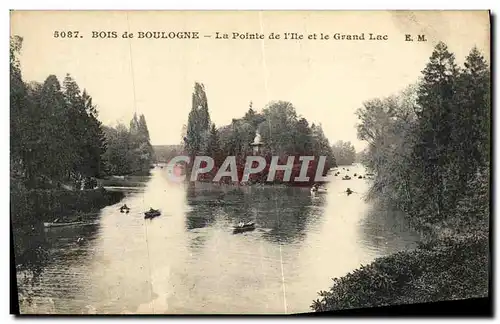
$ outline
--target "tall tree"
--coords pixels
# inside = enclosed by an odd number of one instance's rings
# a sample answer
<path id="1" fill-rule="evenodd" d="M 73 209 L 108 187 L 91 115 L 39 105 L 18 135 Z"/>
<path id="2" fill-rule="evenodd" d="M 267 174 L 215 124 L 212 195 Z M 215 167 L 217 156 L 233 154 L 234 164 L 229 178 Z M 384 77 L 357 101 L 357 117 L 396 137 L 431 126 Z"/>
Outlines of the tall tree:
<path id="1" fill-rule="evenodd" d="M 223 162 L 223 158 L 219 139 L 219 135 L 216 127 L 215 124 L 212 124 L 208 141 L 206 155 L 212 157 L 214 160 L 216 166 L 220 166 Z"/>
<path id="2" fill-rule="evenodd" d="M 39 102 L 42 115 L 40 126 L 40 133 L 41 147 L 46 148 L 40 154 L 37 159 L 39 163 L 36 172 L 41 175 L 61 181 L 71 178 L 73 171 L 75 156 L 76 154 L 71 145 L 72 144 L 70 130 L 67 126 L 69 117 L 67 114 L 65 99 L 59 81 L 55 75 L 50 75 L 45 81 L 42 87 Z"/>
<path id="3" fill-rule="evenodd" d="M 143 175 L 149 174 L 150 167 L 154 160 L 154 151 L 150 141 L 148 128 L 145 116 L 141 114 L 138 118 L 135 113 L 129 124 L 129 130 L 124 124 L 118 124 L 115 128 L 109 127 L 105 127 L 106 150 L 103 158 L 107 169 L 109 173 L 122 175 L 126 174 Z"/>
<path id="4" fill-rule="evenodd" d="M 208 108 L 207 98 L 203 84 L 196 82 L 192 96 L 192 108 L 189 114 L 185 140 L 186 149 L 191 156 L 201 153 L 202 151 L 206 149 L 206 144 L 211 124 Z"/>
<path id="5" fill-rule="evenodd" d="M 422 72 L 423 77 L 418 85 L 410 87 L 398 96 L 368 101 L 358 112 L 359 119 L 358 136 L 370 144 L 363 162 L 377 173 L 370 189 L 371 196 L 381 197 L 407 212 L 411 216 L 413 223 L 422 229 L 432 229 L 439 225 L 462 224 L 487 220 L 484 204 L 487 197 L 490 135 L 490 81 L 488 65 L 477 49 L 472 49 L 462 69 L 456 67 L 453 56 L 443 43 L 438 43 L 426 67 Z"/>
<path id="6" fill-rule="evenodd" d="M 10 146 L 11 152 L 10 156 L 11 162 L 11 176 L 15 178 L 20 178 L 26 175 L 25 172 L 28 172 L 28 177 L 30 177 L 30 170 L 25 169 L 30 167 L 22 163 L 29 159 L 30 152 L 29 145 L 34 141 L 27 138 L 30 134 L 27 130 L 27 123 L 30 112 L 30 103 L 28 99 L 28 90 L 22 79 L 20 64 L 18 57 L 21 51 L 23 38 L 17 36 L 10 37 Z"/>
<path id="7" fill-rule="evenodd" d="M 85 103 L 78 85 L 74 79 L 67 73 L 63 82 L 63 93 L 65 101 L 65 117 L 67 122 L 66 124 L 68 135 L 65 142 L 74 149 L 67 151 L 72 154 L 68 157 L 71 161 L 72 165 L 71 170 L 73 171 L 69 177 L 74 179 L 78 183 L 85 177 L 88 175 L 88 162 L 90 159 L 88 147 L 89 138 L 88 133 L 88 116 L 86 110 Z"/>
<path id="8" fill-rule="evenodd" d="M 137 116 L 137 113 L 134 113 L 133 117 L 130 122 L 130 133 L 135 135 L 139 133 L 139 120 Z"/>
<path id="9" fill-rule="evenodd" d="M 152 145 L 151 145 L 149 132 L 145 117 L 142 113 L 139 118 L 138 125 L 139 149 L 140 158 L 141 160 L 142 170 L 148 170 L 154 158 L 154 153 Z"/>
<path id="10" fill-rule="evenodd" d="M 317 125 L 312 126 L 313 151 L 315 156 L 325 156 L 326 158 L 325 167 L 324 172 L 326 173 L 327 170 L 337 165 L 336 159 L 335 159 L 332 148 L 329 141 L 325 135 L 321 124 Z"/>
<path id="11" fill-rule="evenodd" d="M 419 122 L 418 136 L 419 140 L 414 149 L 415 156 L 414 161 L 416 169 L 423 170 L 421 177 L 422 186 L 431 194 L 432 199 L 430 208 L 439 216 L 446 209 L 451 209 L 455 201 L 451 191 L 445 194 L 447 184 L 446 169 L 454 150 L 451 134 L 455 130 L 453 123 L 456 110 L 454 94 L 456 90 L 456 84 L 458 69 L 455 63 L 455 57 L 441 41 L 435 48 L 426 67 L 423 71 L 423 79 L 419 86 L 417 102 L 420 108 L 418 112 Z M 428 206 L 428 198 L 421 202 Z"/>
<path id="12" fill-rule="evenodd" d="M 313 141 L 311 128 L 309 126 L 308 122 L 305 118 L 301 118 L 297 121 L 295 129 L 293 129 L 295 134 L 295 139 L 297 153 L 300 155 L 313 155 Z"/>
<path id="13" fill-rule="evenodd" d="M 101 177 L 105 172 L 105 163 L 103 157 L 107 149 L 105 136 L 102 124 L 98 119 L 97 107 L 92 103 L 92 99 L 84 89 L 82 97 L 88 117 L 87 124 L 86 141 L 89 159 L 88 160 L 88 172 L 86 175 L 89 177 Z"/>
<path id="14" fill-rule="evenodd" d="M 261 123 L 259 126 L 259 131 L 266 146 L 273 153 L 281 156 L 292 155 L 295 153 L 294 128 L 297 123 L 297 114 L 294 106 L 290 102 L 282 101 L 276 101 L 268 104 L 263 111 L 266 121 Z"/>
<path id="15" fill-rule="evenodd" d="M 62 86 L 55 75 L 49 75 L 42 84 L 34 82 L 25 83 L 22 79 L 20 65 L 18 57 L 22 44 L 22 38 L 15 36 L 11 38 L 10 56 L 11 78 L 11 157 L 12 175 L 29 187 L 53 186 L 64 183 L 73 182 L 80 185 L 82 180 L 98 176 L 102 167 L 101 156 L 104 152 L 105 146 L 101 125 L 97 118 L 97 109 L 92 103 L 92 99 L 84 90 L 83 94 L 76 82 L 68 73 L 64 78 Z"/>
<path id="16" fill-rule="evenodd" d="M 455 151 L 454 158 L 458 166 L 457 171 L 461 186 L 467 183 L 477 170 L 484 167 L 490 159 L 490 112 L 491 108 L 490 89 L 490 79 L 489 70 L 486 62 L 483 57 L 476 48 L 473 48 L 470 53 L 466 58 L 463 69 L 457 83 L 456 106 L 457 108 L 454 114 L 454 122 L 455 128 L 452 134 L 453 139 L 457 146 Z"/>
<path id="17" fill-rule="evenodd" d="M 142 138 L 145 142 L 150 142 L 150 136 L 148 128 L 145 117 L 142 113 L 139 118 L 138 127 L 139 133 Z"/>
<path id="18" fill-rule="evenodd" d="M 205 86 L 201 83 L 196 82 L 194 87 L 194 91 L 192 97 L 192 105 L 198 109 L 199 109 L 199 124 L 200 130 L 207 131 L 211 128 L 211 121 L 208 108 L 208 104 L 207 97 L 205 89 Z"/>
<path id="19" fill-rule="evenodd" d="M 132 173 L 133 161 L 130 160 L 129 147 L 129 132 L 126 126 L 122 124 L 118 124 L 115 128 L 111 127 L 104 127 L 104 131 L 107 145 L 106 151 L 104 155 L 104 159 L 106 164 L 107 173 L 114 175 L 122 175 Z"/>

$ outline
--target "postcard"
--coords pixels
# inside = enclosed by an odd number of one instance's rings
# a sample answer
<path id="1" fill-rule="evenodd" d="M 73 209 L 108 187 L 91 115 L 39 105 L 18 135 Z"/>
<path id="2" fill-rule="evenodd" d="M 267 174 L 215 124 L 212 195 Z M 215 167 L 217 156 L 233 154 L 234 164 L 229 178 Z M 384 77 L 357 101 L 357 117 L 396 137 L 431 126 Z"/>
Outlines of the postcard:
<path id="1" fill-rule="evenodd" d="M 489 297 L 491 140 L 491 96 L 490 11 L 12 11 L 10 26 L 10 212 L 20 314 L 192 314 L 293 314 L 343 311 Z M 450 314 L 464 310 L 454 307 Z"/>

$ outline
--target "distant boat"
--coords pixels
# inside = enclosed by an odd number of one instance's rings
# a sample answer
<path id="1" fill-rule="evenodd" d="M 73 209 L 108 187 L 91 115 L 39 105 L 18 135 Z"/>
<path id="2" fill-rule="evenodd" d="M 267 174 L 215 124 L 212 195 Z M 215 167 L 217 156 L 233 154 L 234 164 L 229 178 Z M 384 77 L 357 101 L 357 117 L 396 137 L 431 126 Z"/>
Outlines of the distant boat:
<path id="1" fill-rule="evenodd" d="M 160 216 L 161 214 L 160 210 L 155 210 L 153 209 L 144 213 L 145 215 L 145 219 L 152 219 L 152 218 Z"/>
<path id="2" fill-rule="evenodd" d="M 234 227 L 233 234 L 242 233 L 242 232 L 251 231 L 255 229 L 255 224 L 254 222 L 250 222 L 248 223 L 238 224 L 238 225 Z"/>
<path id="3" fill-rule="evenodd" d="M 48 222 L 44 222 L 44 227 L 58 227 L 69 226 L 80 225 L 87 224 L 84 222 L 71 222 L 65 223 L 51 222 L 53 223 Z"/>
<path id="4" fill-rule="evenodd" d="M 347 175 L 343 177 L 342 180 L 352 180 L 350 179 L 352 178 Z"/>
<path id="5" fill-rule="evenodd" d="M 320 188 L 322 187 L 316 188 L 317 187 L 312 187 L 310 191 L 312 192 L 310 193 L 326 193 L 327 191 L 327 189 L 325 188 Z"/>
<path id="6" fill-rule="evenodd" d="M 120 212 L 122 213 L 124 212 L 129 213 L 130 209 L 126 204 L 120 207 Z"/>

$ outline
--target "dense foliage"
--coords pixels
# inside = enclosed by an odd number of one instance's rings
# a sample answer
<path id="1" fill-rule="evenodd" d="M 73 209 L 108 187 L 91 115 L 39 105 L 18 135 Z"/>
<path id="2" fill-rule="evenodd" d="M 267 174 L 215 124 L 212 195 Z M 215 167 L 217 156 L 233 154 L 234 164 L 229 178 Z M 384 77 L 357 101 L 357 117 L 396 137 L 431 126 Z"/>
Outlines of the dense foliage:
<path id="1" fill-rule="evenodd" d="M 340 140 L 335 143 L 332 148 L 336 161 L 338 165 L 350 165 L 356 162 L 356 158 L 357 158 L 355 149 L 351 142 L 347 141 L 347 142 Z"/>
<path id="2" fill-rule="evenodd" d="M 149 174 L 150 167 L 154 160 L 154 151 L 150 141 L 148 129 L 144 115 L 140 115 L 139 119 L 135 113 L 130 123 L 130 129 L 121 123 L 115 127 L 104 127 L 104 131 L 107 145 L 107 149 L 103 156 L 108 173 L 115 175 L 145 175 Z"/>
<path id="3" fill-rule="evenodd" d="M 381 197 L 398 206 L 409 214 L 416 226 L 440 222 L 455 223 L 454 218 L 457 214 L 457 204 L 469 194 L 474 182 L 480 175 L 487 185 L 489 178 L 490 121 L 490 81 L 489 69 L 484 59 L 477 49 L 473 49 L 467 57 L 463 68 L 456 67 L 453 56 L 444 44 L 440 42 L 436 47 L 423 73 L 422 80 L 397 96 L 369 101 L 358 112 L 361 123 L 357 126 L 359 137 L 369 143 L 369 149 L 364 162 L 376 175 L 375 181 L 371 189 L 372 196 Z"/>
<path id="4" fill-rule="evenodd" d="M 288 157 L 296 157 L 292 179 L 299 174 L 301 163 L 297 157 L 302 156 L 314 156 L 315 160 L 309 164 L 308 175 L 314 179 L 318 160 L 320 156 L 326 156 L 325 172 L 336 164 L 332 148 L 323 132 L 321 125 L 309 124 L 307 120 L 297 115 L 295 108 L 290 102 L 278 101 L 271 102 L 259 113 L 254 110 L 251 102 L 247 113 L 241 118 L 232 120 L 231 124 L 217 128 L 210 120 L 205 89 L 203 85 L 196 83 L 194 88 L 192 109 L 189 115 L 184 139 L 186 152 L 192 157 L 196 155 L 204 155 L 212 157 L 216 163 L 212 176 L 218 171 L 227 156 L 236 156 L 239 179 L 241 179 L 246 156 L 254 154 L 251 144 L 259 133 L 263 145 L 258 155 L 264 156 L 269 165 L 259 174 L 252 178 L 257 181 L 266 177 L 272 156 L 280 156 L 279 164 L 286 164 Z M 280 173 L 275 181 L 280 182 Z"/>
<path id="5" fill-rule="evenodd" d="M 471 235 L 470 237 L 462 237 L 458 240 L 445 240 L 437 242 L 431 242 L 427 245 L 413 251 L 400 252 L 390 256 L 376 260 L 372 263 L 355 270 L 343 277 L 334 279 L 334 284 L 330 291 L 320 291 L 321 300 L 314 301 L 312 308 L 316 311 L 326 311 L 356 308 L 376 307 L 401 304 L 430 302 L 468 298 L 484 297 L 488 295 L 488 276 L 489 267 L 487 237 Z"/>
<path id="6" fill-rule="evenodd" d="M 418 84 L 410 86 L 400 94 L 387 98 L 369 100 L 357 112 L 360 122 L 358 126 L 358 136 L 369 143 L 368 150 L 362 153 L 363 162 L 375 175 L 368 197 L 394 205 L 405 211 L 413 227 L 422 233 L 424 245 L 414 251 L 401 253 L 380 259 L 335 281 L 330 291 L 321 293 L 322 299 L 314 302 L 312 307 L 317 311 L 359 307 L 365 307 L 475 297 L 484 297 L 488 295 L 488 250 L 490 187 L 490 71 L 485 60 L 475 47 L 467 57 L 463 67 L 458 67 L 445 44 L 439 43 L 435 48 Z"/>
<path id="7" fill-rule="evenodd" d="M 24 81 L 22 77 L 19 56 L 22 46 L 22 37 L 15 36 L 10 38 L 10 146 L 11 214 L 13 223 L 17 225 L 36 224 L 56 217 L 64 212 L 68 215 L 77 210 L 83 212 L 95 210 L 118 201 L 123 195 L 96 190 L 99 178 L 118 173 L 138 173 L 143 174 L 149 172 L 153 152 L 146 123 L 144 116 L 134 116 L 129 130 L 115 129 L 104 127 L 98 119 L 97 108 L 89 94 L 85 90 L 81 91 L 75 80 L 68 73 L 61 84 L 55 75 L 49 75 L 43 83 Z"/>
<path id="8" fill-rule="evenodd" d="M 11 74 L 11 100 L 10 104 L 11 126 L 11 176 L 16 180 L 31 188 L 60 183 L 70 183 L 74 186 L 93 186 L 89 179 L 99 177 L 104 172 L 102 156 L 105 150 L 105 144 L 101 124 L 97 118 L 97 111 L 92 99 L 85 91 L 81 92 L 78 86 L 68 73 L 61 86 L 56 76 L 51 75 L 41 84 L 35 82 L 25 83 L 22 79 L 19 61 L 17 55 L 21 49 L 22 41 L 21 37 L 12 37 L 11 42 L 10 62 Z"/>
<path id="9" fill-rule="evenodd" d="M 153 148 L 154 152 L 154 156 L 155 162 L 160 162 L 167 163 L 173 158 L 182 154 L 183 150 L 183 145 L 154 145 Z"/>
<path id="10" fill-rule="evenodd" d="M 11 179 L 29 188 L 54 188 L 61 187 L 78 189 L 82 188 L 91 189 L 96 185 L 95 179 L 111 174 L 147 173 L 153 158 L 153 152 L 144 115 L 138 118 L 135 114 L 128 131 L 123 125 L 115 129 L 102 126 L 98 118 L 97 106 L 93 104 L 91 97 L 85 90 L 81 91 L 75 80 L 68 73 L 61 84 L 55 75 L 49 75 L 43 83 L 23 81 L 18 56 L 22 47 L 22 38 L 16 36 L 11 37 L 10 58 L 11 100 L 10 105 L 11 125 Z"/>

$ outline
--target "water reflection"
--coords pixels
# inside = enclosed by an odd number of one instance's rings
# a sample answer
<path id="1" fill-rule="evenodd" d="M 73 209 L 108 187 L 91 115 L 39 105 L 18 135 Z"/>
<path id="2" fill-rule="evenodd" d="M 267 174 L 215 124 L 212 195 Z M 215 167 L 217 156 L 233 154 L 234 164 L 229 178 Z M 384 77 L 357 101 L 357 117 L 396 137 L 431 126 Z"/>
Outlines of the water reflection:
<path id="1" fill-rule="evenodd" d="M 90 248 L 96 238 L 99 225 L 94 224 L 80 227 L 36 228 L 20 234 L 18 229 L 14 236 L 17 246 L 25 252 L 23 253 L 18 250 L 16 256 L 16 262 L 18 266 L 18 280 L 24 284 L 18 284 L 20 291 L 25 293 L 28 298 L 27 302 L 39 312 L 53 313 L 56 309 L 60 312 L 68 312 L 75 307 L 84 307 L 84 297 L 81 293 L 88 282 L 82 275 L 86 273 L 89 262 L 92 257 Z M 69 299 L 74 302 L 71 306 L 65 302 Z"/>
<path id="2" fill-rule="evenodd" d="M 360 222 L 359 231 L 361 232 L 360 236 L 363 237 L 363 244 L 379 256 L 390 254 L 399 251 L 403 246 L 405 250 L 416 248 L 416 242 L 418 239 L 418 235 L 410 229 L 407 221 L 405 221 L 403 213 L 378 203 L 373 203 L 369 208 L 365 217 Z"/>
<path id="3" fill-rule="evenodd" d="M 208 184 L 203 184 L 195 188 L 191 188 L 187 191 L 186 202 L 189 208 L 186 214 L 186 230 L 191 230 L 210 226 L 216 221 L 217 217 L 224 218 L 227 223 L 234 224 L 241 222 L 255 222 L 258 228 L 263 230 L 263 238 L 275 243 L 292 243 L 305 235 L 306 224 L 312 220 L 308 215 L 313 211 L 318 210 L 310 207 L 314 206 L 320 208 L 326 201 L 321 197 L 312 197 L 307 189 L 296 188 L 248 187 L 224 187 Z"/>
<path id="4" fill-rule="evenodd" d="M 206 227 L 215 221 L 215 217 L 217 208 L 224 203 L 224 195 L 220 192 L 216 190 L 211 191 L 207 190 L 196 192 L 196 188 L 191 188 L 187 190 L 186 203 L 188 206 L 188 210 L 186 214 L 186 229 L 189 230 Z"/>
<path id="5" fill-rule="evenodd" d="M 124 200 L 117 205 L 106 207 L 100 212 L 98 224 L 80 227 L 71 227 L 16 235 L 16 263 L 25 260 L 25 267 L 38 274 L 39 280 L 30 282 L 19 278 L 19 285 L 35 299 L 31 307 L 22 306 L 22 312 L 49 313 L 225 313 L 278 313 L 307 312 L 318 291 L 326 289 L 331 285 L 331 278 L 341 276 L 379 256 L 410 247 L 415 238 L 407 231 L 395 212 L 370 206 L 361 199 L 361 195 L 368 188 L 365 180 L 342 181 L 338 176 L 329 183 L 327 193 L 312 195 L 307 189 L 272 187 L 234 187 L 209 184 L 186 185 L 169 183 L 165 173 L 155 169 L 143 192 L 129 192 Z M 255 231 L 233 234 L 232 227 L 242 221 L 252 221 L 256 223 Z M 144 220 L 143 212 L 151 207 L 160 209 L 163 215 L 152 220 Z M 121 214 L 118 209 L 124 202 L 132 209 L 129 214 Z M 356 193 L 348 196 L 344 193 L 347 185 Z M 48 254 L 36 252 L 38 246 Z"/>

